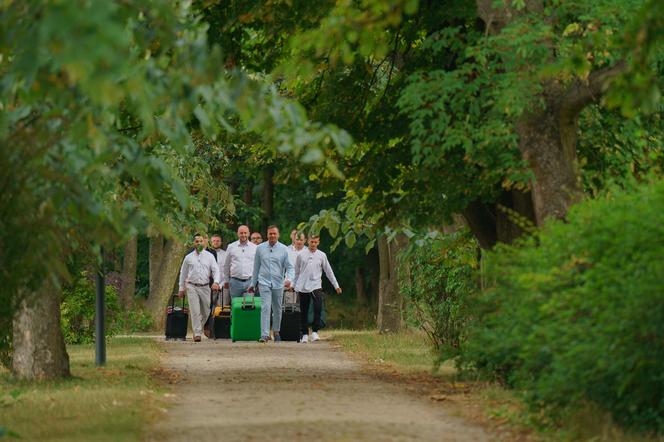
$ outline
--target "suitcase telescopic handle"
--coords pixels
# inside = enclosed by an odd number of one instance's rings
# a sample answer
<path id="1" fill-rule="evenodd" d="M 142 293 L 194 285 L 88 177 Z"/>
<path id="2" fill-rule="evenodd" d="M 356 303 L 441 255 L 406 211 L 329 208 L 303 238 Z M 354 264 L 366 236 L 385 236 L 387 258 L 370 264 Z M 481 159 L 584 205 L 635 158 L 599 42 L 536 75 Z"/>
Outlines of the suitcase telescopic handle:
<path id="1" fill-rule="evenodd" d="M 247 299 L 247 293 L 245 292 L 243 296 L 242 306 L 242 310 L 252 310 L 256 309 L 254 296 L 251 296 L 252 301 L 250 306 L 248 306 Z"/>
<path id="2" fill-rule="evenodd" d="M 168 306 L 174 308 L 175 304 L 175 299 L 177 295 L 175 294 L 173 294 L 170 298 Z M 182 307 L 184 310 L 185 304 L 185 296 L 183 296 L 182 299 Z"/>

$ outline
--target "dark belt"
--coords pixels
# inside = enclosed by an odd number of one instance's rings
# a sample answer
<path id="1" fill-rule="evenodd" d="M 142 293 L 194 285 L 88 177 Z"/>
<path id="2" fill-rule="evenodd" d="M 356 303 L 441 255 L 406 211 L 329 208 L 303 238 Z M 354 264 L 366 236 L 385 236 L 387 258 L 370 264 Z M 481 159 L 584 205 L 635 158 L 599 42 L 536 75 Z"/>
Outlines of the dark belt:
<path id="1" fill-rule="evenodd" d="M 236 280 L 240 281 L 245 282 L 250 280 L 250 278 L 242 279 L 234 277 L 232 277 L 230 278 Z"/>
<path id="2" fill-rule="evenodd" d="M 198 287 L 204 287 L 209 286 L 209 283 L 200 284 L 192 283 L 194 282 L 189 282 L 187 283 Z"/>

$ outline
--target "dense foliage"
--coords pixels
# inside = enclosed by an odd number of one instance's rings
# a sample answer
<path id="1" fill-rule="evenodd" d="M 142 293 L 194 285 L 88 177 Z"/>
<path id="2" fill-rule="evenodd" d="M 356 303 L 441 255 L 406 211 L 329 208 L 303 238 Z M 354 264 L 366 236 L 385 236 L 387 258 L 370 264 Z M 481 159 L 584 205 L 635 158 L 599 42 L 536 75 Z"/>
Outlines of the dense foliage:
<path id="1" fill-rule="evenodd" d="M 95 308 L 96 296 L 94 280 L 88 272 L 81 272 L 74 280 L 72 284 L 67 285 L 63 291 L 63 298 L 61 310 L 61 325 L 65 341 L 70 344 L 90 343 L 94 342 L 95 324 Z M 153 325 L 151 316 L 140 309 L 126 309 L 120 303 L 117 291 L 112 285 L 106 285 L 105 290 L 105 321 L 106 336 L 110 337 L 121 332 L 132 333 L 150 330 Z"/>
<path id="2" fill-rule="evenodd" d="M 469 306 L 479 287 L 478 256 L 477 244 L 467 231 L 461 231 L 425 242 L 420 246 L 415 246 L 401 256 L 401 279 L 400 284 L 402 292 L 407 297 L 409 313 L 415 325 L 423 329 L 438 352 L 442 361 L 457 356 L 465 339 L 466 330 L 470 317 Z"/>
<path id="3" fill-rule="evenodd" d="M 553 415 L 562 408 L 590 401 L 611 412 L 615 421 L 643 429 L 664 431 L 664 375 L 661 369 L 664 364 L 664 279 L 664 181 L 653 184 L 644 183 L 634 192 L 619 191 L 575 206 L 566 222 L 549 223 L 537 236 L 519 245 L 498 247 L 486 260 L 492 287 L 481 294 L 480 313 L 471 330 L 462 358 L 463 365 L 523 390 L 532 406 L 546 409 Z"/>

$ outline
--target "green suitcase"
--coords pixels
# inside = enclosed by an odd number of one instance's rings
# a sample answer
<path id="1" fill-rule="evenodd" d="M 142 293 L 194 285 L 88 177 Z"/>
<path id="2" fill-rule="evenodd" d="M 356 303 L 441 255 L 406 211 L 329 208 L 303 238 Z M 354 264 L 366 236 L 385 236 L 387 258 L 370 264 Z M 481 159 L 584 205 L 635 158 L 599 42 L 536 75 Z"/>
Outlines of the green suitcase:
<path id="1" fill-rule="evenodd" d="M 261 336 L 260 318 L 261 318 L 261 297 L 245 296 L 233 298 L 231 308 L 231 338 L 233 342 L 238 341 L 258 341 Z"/>

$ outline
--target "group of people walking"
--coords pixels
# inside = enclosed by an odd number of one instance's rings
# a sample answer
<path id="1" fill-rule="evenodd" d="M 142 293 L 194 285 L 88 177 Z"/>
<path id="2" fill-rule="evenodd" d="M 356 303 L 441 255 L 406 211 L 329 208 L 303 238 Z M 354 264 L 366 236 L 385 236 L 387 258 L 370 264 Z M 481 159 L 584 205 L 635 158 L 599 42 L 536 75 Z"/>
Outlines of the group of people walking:
<path id="1" fill-rule="evenodd" d="M 261 343 L 274 339 L 275 343 L 281 341 L 280 334 L 284 290 L 296 290 L 299 299 L 302 329 L 300 342 L 305 343 L 309 341 L 309 326 L 312 330 L 311 341 L 318 341 L 323 302 L 322 273 L 326 275 L 337 293 L 342 292 L 325 253 L 319 250 L 320 238 L 316 235 L 307 236 L 295 230 L 291 231 L 291 246 L 279 242 L 279 228 L 271 224 L 267 229 L 267 241 L 263 242 L 261 234 L 257 232 L 251 233 L 246 225 L 240 225 L 237 231 L 238 240 L 229 244 L 226 250 L 222 250 L 222 239 L 220 235 L 213 235 L 208 246 L 206 237 L 199 234 L 194 235 L 194 250 L 185 256 L 180 272 L 178 297 L 188 296 L 194 338 L 194 342 L 200 342 L 203 334 L 208 335 L 205 325 L 211 308 L 211 291 L 218 291 L 223 287 L 229 291 L 231 299 L 251 294 L 261 298 Z M 313 322 L 309 323 L 309 307 L 313 303 Z M 272 319 L 272 335 L 270 331 L 270 319 Z"/>

